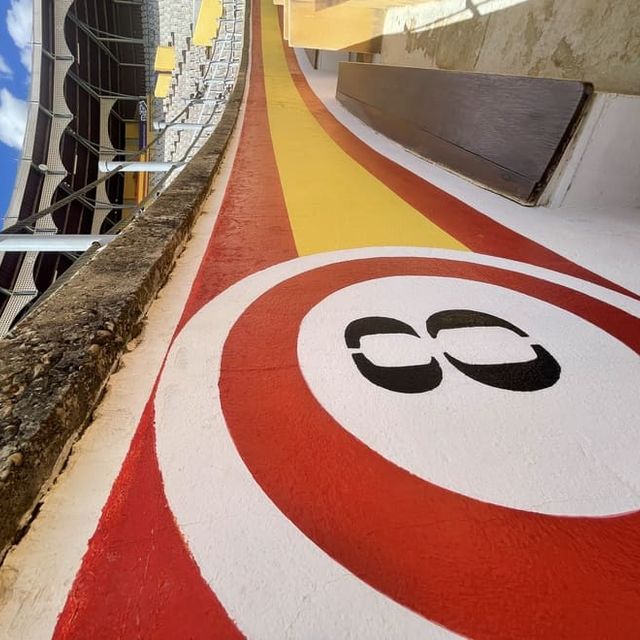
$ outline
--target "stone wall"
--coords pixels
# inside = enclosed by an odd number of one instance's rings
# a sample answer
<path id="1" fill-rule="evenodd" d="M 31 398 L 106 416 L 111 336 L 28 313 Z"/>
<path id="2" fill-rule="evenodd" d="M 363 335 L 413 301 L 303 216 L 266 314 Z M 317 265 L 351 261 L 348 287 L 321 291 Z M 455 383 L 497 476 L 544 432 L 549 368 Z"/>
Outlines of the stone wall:
<path id="1" fill-rule="evenodd" d="M 593 82 L 596 91 L 640 94 L 640 3 L 636 0 L 429 0 L 419 3 L 387 10 L 381 60 L 385 64 L 482 72 L 573 79 Z"/>

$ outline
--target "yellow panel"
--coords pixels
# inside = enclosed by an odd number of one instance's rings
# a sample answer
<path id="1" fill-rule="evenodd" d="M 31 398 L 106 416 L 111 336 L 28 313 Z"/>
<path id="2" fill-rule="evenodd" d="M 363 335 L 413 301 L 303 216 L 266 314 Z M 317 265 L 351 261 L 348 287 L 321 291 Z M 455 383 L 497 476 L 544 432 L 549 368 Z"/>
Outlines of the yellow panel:
<path id="1" fill-rule="evenodd" d="M 285 5 L 284 4 L 284 0 L 274 0 L 274 5 L 281 6 Z"/>
<path id="2" fill-rule="evenodd" d="M 332 50 L 346 50 L 367 53 L 376 53 L 380 51 L 381 38 L 385 30 L 385 15 L 389 9 L 409 5 L 425 5 L 424 0 L 285 0 L 285 37 L 292 46 L 296 47 Z M 431 4 L 442 9 L 443 2 L 439 0 L 430 0 Z M 453 0 L 456 4 L 465 0 Z"/>
<path id="3" fill-rule="evenodd" d="M 138 141 L 139 129 L 139 125 L 137 121 L 135 122 L 128 121 L 125 125 L 125 135 L 126 141 L 133 140 Z"/>
<path id="4" fill-rule="evenodd" d="M 171 83 L 171 74 L 167 73 L 158 73 L 156 83 L 154 95 L 159 98 L 163 98 L 167 97 Z"/>
<path id="5" fill-rule="evenodd" d="M 332 5 L 332 0 L 285 0 L 290 4 L 289 15 L 289 42 L 290 46 L 331 50 L 350 50 L 377 53 L 380 49 L 380 40 L 384 27 L 385 7 L 379 6 L 385 4 L 385 0 L 347 0 Z"/>
<path id="6" fill-rule="evenodd" d="M 123 197 L 125 201 L 133 201 L 136 197 L 136 185 L 135 174 L 131 173 L 124 173 L 124 190 Z"/>
<path id="7" fill-rule="evenodd" d="M 355 161 L 329 136 L 306 106 L 291 77 L 285 57 L 277 19 L 277 9 L 270 0 L 262 0 L 262 42 L 268 117 L 279 175 L 297 250 L 300 255 L 367 246 L 424 246 L 463 250 L 467 248 L 421 214 Z"/>
<path id="8" fill-rule="evenodd" d="M 222 7 L 221 0 L 202 0 L 200 6 L 196 23 L 194 30 L 193 43 L 202 46 L 208 46 L 216 36 L 218 28 L 218 20 L 222 15 Z"/>
<path id="9" fill-rule="evenodd" d="M 170 46 L 159 46 L 156 51 L 156 55 L 154 65 L 154 70 L 162 72 L 172 72 L 175 66 L 175 55 L 174 48 Z"/>
<path id="10" fill-rule="evenodd" d="M 131 174 L 135 176 L 135 201 L 140 204 L 145 198 L 148 192 L 148 182 L 149 174 L 146 172 L 138 172 L 134 174 Z M 140 156 L 140 160 L 144 161 L 148 160 L 148 153 L 145 153 Z"/>

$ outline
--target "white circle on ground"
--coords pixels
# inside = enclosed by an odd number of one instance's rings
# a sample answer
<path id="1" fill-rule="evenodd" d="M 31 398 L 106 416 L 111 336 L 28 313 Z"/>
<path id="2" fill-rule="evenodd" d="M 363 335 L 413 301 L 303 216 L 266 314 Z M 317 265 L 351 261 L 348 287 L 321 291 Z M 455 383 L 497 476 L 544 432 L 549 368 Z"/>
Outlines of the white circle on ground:
<path id="1" fill-rule="evenodd" d="M 640 508 L 640 466 L 636 457 L 640 447 L 640 393 L 640 357 L 619 340 L 582 318 L 546 302 L 500 286 L 458 278 L 422 276 L 384 277 L 351 285 L 328 296 L 308 313 L 301 325 L 297 351 L 302 372 L 314 396 L 339 424 L 388 460 L 429 482 L 480 500 L 529 511 L 568 515 L 608 515 Z M 530 344 L 541 344 L 561 365 L 560 379 L 549 388 L 528 392 L 504 390 L 468 378 L 445 359 L 444 352 L 472 364 L 523 362 L 536 358 Z M 360 351 L 379 366 L 402 366 L 428 363 L 433 356 L 440 362 L 444 379 L 434 390 L 420 393 L 399 393 L 373 384 L 358 371 L 351 354 Z M 427 334 L 426 319 L 436 312 L 453 309 L 470 309 L 503 318 L 529 335 L 524 338 L 507 329 L 478 327 L 441 331 L 435 339 Z M 374 316 L 391 317 L 411 326 L 420 337 L 396 334 L 364 337 L 360 349 L 347 349 L 344 330 L 352 320 Z"/>
<path id="2" fill-rule="evenodd" d="M 320 637 L 405 638 L 450 638 L 458 636 L 414 613 L 371 588 L 323 552 L 278 510 L 254 479 L 236 449 L 225 422 L 218 389 L 221 358 L 227 336 L 236 321 L 256 299 L 286 279 L 327 264 L 381 257 L 423 257 L 487 265 L 530 275 L 578 290 L 639 316 L 640 303 L 621 294 L 566 275 L 513 261 L 465 252 L 404 247 L 374 247 L 312 255 L 279 264 L 249 276 L 210 301 L 188 321 L 171 346 L 154 398 L 157 454 L 166 496 L 179 528 L 204 578 L 241 631 L 250 638 Z M 637 449 L 624 452 L 624 456 L 635 456 Z"/>

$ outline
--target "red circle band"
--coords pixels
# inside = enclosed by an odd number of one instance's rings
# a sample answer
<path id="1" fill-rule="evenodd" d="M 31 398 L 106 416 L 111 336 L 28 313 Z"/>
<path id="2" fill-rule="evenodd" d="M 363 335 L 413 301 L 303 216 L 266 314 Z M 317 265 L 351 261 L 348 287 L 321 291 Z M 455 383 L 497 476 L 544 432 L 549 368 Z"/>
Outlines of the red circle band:
<path id="1" fill-rule="evenodd" d="M 419 275 L 461 278 L 505 287 L 563 308 L 600 327 L 635 351 L 640 351 L 640 322 L 630 314 L 580 292 L 527 275 L 488 266 L 439 259 L 390 257 L 349 261 L 316 268 L 282 282 L 258 298 L 235 323 L 224 347 L 219 385 L 224 416 L 239 453 L 258 484 L 288 519 L 330 556 L 369 585 L 425 617 L 456 632 L 476 638 L 569 638 L 640 637 L 640 512 L 608 517 L 575 517 L 546 515 L 500 506 L 461 495 L 414 476 L 373 451 L 336 422 L 312 395 L 300 370 L 297 355 L 298 328 L 308 311 L 336 290 L 363 281 L 387 276 Z"/>

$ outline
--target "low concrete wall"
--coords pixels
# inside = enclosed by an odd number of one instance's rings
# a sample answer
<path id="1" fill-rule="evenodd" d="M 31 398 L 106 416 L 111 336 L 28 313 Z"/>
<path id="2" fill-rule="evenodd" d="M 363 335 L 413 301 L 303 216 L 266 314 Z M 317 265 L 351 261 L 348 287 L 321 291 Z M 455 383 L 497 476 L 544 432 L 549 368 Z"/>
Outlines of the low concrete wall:
<path id="1" fill-rule="evenodd" d="M 0 342 L 0 526 L 0 559 L 29 519 L 38 502 L 66 460 L 73 442 L 90 421 L 92 412 L 100 399 L 107 381 L 131 339 L 138 333 L 146 311 L 166 281 L 200 211 L 201 204 L 208 194 L 238 117 L 245 87 L 248 62 L 250 11 L 247 5 L 244 46 L 237 82 L 220 123 L 200 151 L 165 192 L 115 240 L 99 252 L 67 283 L 46 300 Z"/>
<path id="2" fill-rule="evenodd" d="M 638 63 L 640 56 L 640 18 L 637 0 L 454 0 L 438 1 L 429 0 L 391 9 L 386 14 L 381 61 L 386 64 L 492 73 L 573 79 L 593 83 L 597 91 L 640 94 Z"/>
<path id="3" fill-rule="evenodd" d="M 640 137 L 640 96 L 599 93 L 594 96 L 588 111 L 561 162 L 542 202 L 552 207 L 567 207 L 577 209 L 598 209 L 609 216 L 613 210 L 625 210 L 633 220 L 640 215 Z"/>

